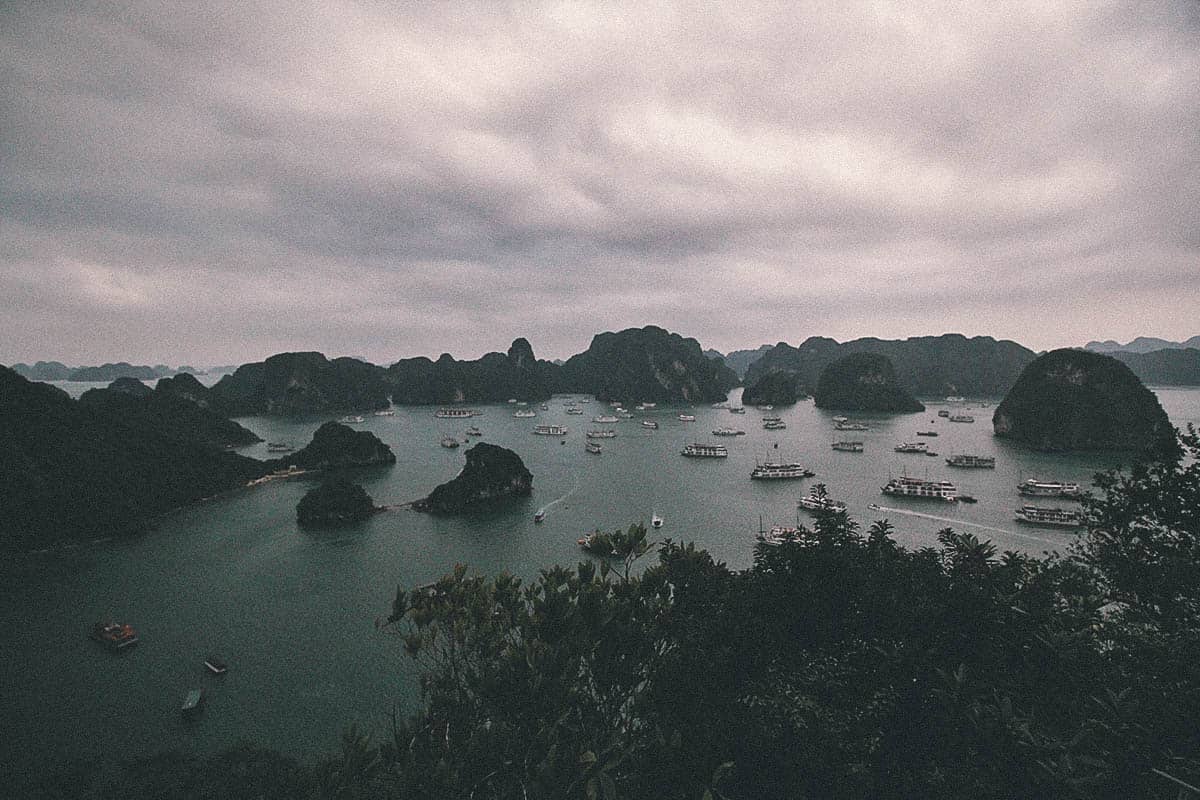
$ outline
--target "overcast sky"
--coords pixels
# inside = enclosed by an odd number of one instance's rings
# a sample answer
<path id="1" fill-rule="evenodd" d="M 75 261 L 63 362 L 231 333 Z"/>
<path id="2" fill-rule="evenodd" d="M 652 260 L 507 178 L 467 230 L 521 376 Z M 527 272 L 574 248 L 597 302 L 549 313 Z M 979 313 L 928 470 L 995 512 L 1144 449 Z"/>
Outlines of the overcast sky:
<path id="1" fill-rule="evenodd" d="M 1181 340 L 1200 331 L 1200 2 L 830 3 L 656 5 L 492 3 L 58 3 L 0 3 L 0 363 L 52 358 L 66 362 L 239 363 L 284 350 L 315 349 L 385 362 L 416 354 L 474 357 L 525 334 L 540 357 L 567 357 L 600 331 L 655 323 L 724 350 L 816 335 L 901 337 L 954 331 L 1014 339 L 1037 349 L 1146 334 Z"/>

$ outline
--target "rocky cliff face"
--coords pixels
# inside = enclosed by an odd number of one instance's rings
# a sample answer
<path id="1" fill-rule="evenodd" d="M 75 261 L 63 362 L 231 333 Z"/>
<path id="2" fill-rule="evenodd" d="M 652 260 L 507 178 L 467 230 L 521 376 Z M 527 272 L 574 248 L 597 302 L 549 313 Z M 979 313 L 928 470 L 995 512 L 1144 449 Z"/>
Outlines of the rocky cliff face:
<path id="1" fill-rule="evenodd" d="M 545 400 L 556 390 L 555 383 L 560 368 L 550 363 L 537 360 L 528 341 L 518 337 L 505 353 L 489 353 L 475 361 L 458 361 L 446 353 L 435 361 L 422 357 L 398 361 L 385 371 L 396 404 L 445 404 L 459 402 L 502 402 L 511 398 L 527 401 Z"/>
<path id="2" fill-rule="evenodd" d="M 371 411 L 389 406 L 390 388 L 385 381 L 382 368 L 351 358 L 326 359 L 323 354 L 315 352 L 278 354 L 260 362 L 243 365 L 232 374 L 224 377 L 210 391 L 210 396 L 232 415 L 267 414 L 293 415 L 347 411 Z"/>
<path id="3" fill-rule="evenodd" d="M 890 412 L 920 412 L 925 407 L 898 383 L 893 366 L 887 358 L 873 353 L 856 353 L 833 362 L 821 373 L 814 398 L 817 408 L 853 411 Z"/>
<path id="4" fill-rule="evenodd" d="M 120 378 L 105 389 L 90 389 L 79 398 L 81 404 L 104 411 L 108 415 L 122 420 L 127 424 L 155 431 L 162 436 L 182 441 L 205 444 L 218 448 L 241 446 L 261 441 L 259 437 L 244 427 L 194 400 L 185 392 L 176 392 L 170 386 L 163 388 L 161 382 L 173 379 L 161 379 L 159 386 L 152 390 L 140 381 L 132 378 Z"/>
<path id="5" fill-rule="evenodd" d="M 737 375 L 721 360 L 706 357 L 695 339 L 685 338 L 654 326 L 596 335 L 585 352 L 572 357 L 563 365 L 561 383 L 564 391 L 590 393 L 603 400 L 618 399 L 630 402 L 642 400 L 657 402 L 708 402 L 724 400 L 729 390 L 738 384 Z"/>
<path id="6" fill-rule="evenodd" d="M 297 521 L 302 527 L 317 528 L 335 527 L 363 521 L 379 510 L 361 485 L 351 483 L 343 479 L 335 478 L 307 492 L 297 505 Z"/>
<path id="7" fill-rule="evenodd" d="M 1021 442 L 1036 449 L 1049 451 L 1128 450 L 1158 455 L 1176 452 L 1177 445 L 1172 427 L 1156 396 L 1142 384 L 1129 368 L 1115 358 L 1085 351 L 1065 349 L 1045 353 L 1028 366 L 992 416 L 995 436 Z"/>
<path id="8" fill-rule="evenodd" d="M 801 395 L 798 376 L 789 372 L 771 372 L 764 376 L 752 386 L 746 388 L 742 397 L 743 404 L 748 405 L 766 404 L 777 405 L 790 405 L 796 403 Z"/>
<path id="9" fill-rule="evenodd" d="M 532 476 L 519 456 L 513 451 L 492 444 L 480 443 L 466 451 L 466 464 L 458 476 L 434 489 L 428 497 L 413 506 L 418 510 L 445 513 L 460 513 L 511 497 L 528 496 L 532 490 Z"/>
<path id="10" fill-rule="evenodd" d="M 394 464 L 396 459 L 390 448 L 369 431 L 357 431 L 341 423 L 329 422 L 324 424 L 315 432 L 309 445 L 284 457 L 267 463 L 275 467 L 295 466 L 308 470 L 322 470 L 349 467 L 357 467 Z"/>
<path id="11" fill-rule="evenodd" d="M 781 342 L 749 367 L 745 374 L 745 384 L 749 388 L 771 372 L 781 371 L 794 373 L 801 391 L 813 393 L 821 371 L 835 360 L 857 352 L 880 354 L 890 360 L 900 383 L 916 394 L 941 397 L 949 394 L 982 397 L 1001 396 L 1011 388 L 1023 368 L 1036 357 L 1032 351 L 1014 342 L 982 337 L 968 338 L 958 334 L 946 334 L 938 337 L 916 337 L 905 340 L 858 339 L 841 344 L 830 338 L 812 337 L 796 348 Z"/>

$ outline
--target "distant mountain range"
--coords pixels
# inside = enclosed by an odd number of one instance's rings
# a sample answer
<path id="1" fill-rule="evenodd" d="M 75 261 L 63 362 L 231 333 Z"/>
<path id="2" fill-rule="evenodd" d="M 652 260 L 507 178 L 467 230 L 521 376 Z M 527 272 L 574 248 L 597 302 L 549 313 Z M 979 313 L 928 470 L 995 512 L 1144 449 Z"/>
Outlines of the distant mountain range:
<path id="1" fill-rule="evenodd" d="M 183 365 L 176 369 L 165 365 L 134 365 L 127 362 L 108 363 L 98 366 L 88 366 L 70 367 L 56 361 L 39 361 L 32 365 L 18 363 L 11 366 L 12 370 L 29 380 L 47 381 L 109 382 L 122 378 L 130 378 L 140 380 L 153 380 L 182 373 L 197 375 L 204 375 L 204 371 L 188 365 Z"/>
<path id="2" fill-rule="evenodd" d="M 1196 335 L 1182 342 L 1176 342 L 1153 337 L 1138 337 L 1124 345 L 1113 340 L 1097 341 L 1088 342 L 1083 349 L 1094 352 L 1108 354 L 1114 354 L 1119 352 L 1136 353 L 1148 353 L 1159 350 L 1168 349 L 1180 349 L 1191 348 L 1200 349 L 1200 335 Z"/>
<path id="3" fill-rule="evenodd" d="M 704 351 L 705 356 L 712 358 L 718 358 L 734 371 L 740 380 L 744 377 L 748 368 L 756 361 L 773 348 L 771 344 L 764 344 L 756 349 L 750 350 L 746 349 L 732 351 L 726 355 L 714 350 L 708 350 Z"/>

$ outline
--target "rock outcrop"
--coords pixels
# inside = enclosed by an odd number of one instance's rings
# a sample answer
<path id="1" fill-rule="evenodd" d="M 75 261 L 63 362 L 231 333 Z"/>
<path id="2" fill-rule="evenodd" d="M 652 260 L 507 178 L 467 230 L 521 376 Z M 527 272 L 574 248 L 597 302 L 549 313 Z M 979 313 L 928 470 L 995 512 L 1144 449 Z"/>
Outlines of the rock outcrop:
<path id="1" fill-rule="evenodd" d="M 211 397 L 232 415 L 270 414 L 295 415 L 351 411 L 367 411 L 385 408 L 389 405 L 390 388 L 385 381 L 381 367 L 351 358 L 326 359 L 323 354 L 314 352 L 277 354 L 263 361 L 240 366 L 233 374 L 223 377 L 210 391 Z"/>
<path id="2" fill-rule="evenodd" d="M 889 359 L 875 353 L 855 353 L 831 363 L 821 373 L 814 396 L 815 405 L 819 408 L 861 412 L 918 412 L 924 410 L 924 406 L 897 381 L 895 371 Z"/>
<path id="3" fill-rule="evenodd" d="M 603 400 L 670 402 L 708 402 L 725 400 L 729 390 L 738 384 L 737 375 L 720 359 L 706 357 L 697 341 L 654 326 L 595 335 L 586 352 L 571 357 L 562 367 L 561 391 L 589 393 Z"/>
<path id="4" fill-rule="evenodd" d="M 390 448 L 369 431 L 360 431 L 336 422 L 326 422 L 315 432 L 311 441 L 307 446 L 282 458 L 267 462 L 274 468 L 294 466 L 307 470 L 321 470 L 395 464 L 396 457 Z"/>
<path id="5" fill-rule="evenodd" d="M 107 414 L 128 424 L 155 431 L 162 436 L 184 442 L 204 443 L 218 449 L 252 444 L 262 440 L 248 429 L 182 394 L 161 387 L 162 382 L 174 379 L 160 379 L 160 386 L 152 390 L 140 381 L 132 378 L 119 378 L 107 388 L 87 390 L 80 398 L 80 404 L 103 410 Z"/>
<path id="6" fill-rule="evenodd" d="M 307 492 L 297 504 L 297 521 L 302 527 L 317 528 L 336 527 L 361 522 L 380 510 L 362 486 L 340 478 L 334 478 Z"/>
<path id="7" fill-rule="evenodd" d="M 434 489 L 429 496 L 413 505 L 416 510 L 443 513 L 460 513 L 497 502 L 506 498 L 528 496 L 532 490 L 532 475 L 515 452 L 495 445 L 480 443 L 466 450 L 466 464 L 458 476 Z"/>
<path id="8" fill-rule="evenodd" d="M 1115 358 L 1082 350 L 1062 349 L 1043 354 L 1027 367 L 1011 390 L 994 412 L 993 425 L 996 436 L 1020 442 L 1035 449 L 1049 451 L 1127 450 L 1156 455 L 1174 454 L 1178 447 L 1174 431 L 1156 396 L 1146 388 L 1127 366 Z"/>
<path id="9" fill-rule="evenodd" d="M 786 372 L 771 372 L 762 377 L 754 385 L 747 387 L 743 393 L 742 400 L 743 404 L 748 405 L 770 404 L 775 405 L 790 405 L 796 403 L 802 394 L 800 389 L 798 376 L 794 373 Z"/>
<path id="10" fill-rule="evenodd" d="M 505 353 L 489 353 L 475 361 L 457 361 L 448 354 L 444 354 L 435 361 L 422 357 L 401 360 L 387 368 L 385 375 L 397 404 L 445 404 L 459 402 L 501 402 L 513 398 L 525 401 L 539 401 L 547 399 L 555 390 L 559 367 L 548 362 L 537 360 L 528 341 L 518 337 Z"/>

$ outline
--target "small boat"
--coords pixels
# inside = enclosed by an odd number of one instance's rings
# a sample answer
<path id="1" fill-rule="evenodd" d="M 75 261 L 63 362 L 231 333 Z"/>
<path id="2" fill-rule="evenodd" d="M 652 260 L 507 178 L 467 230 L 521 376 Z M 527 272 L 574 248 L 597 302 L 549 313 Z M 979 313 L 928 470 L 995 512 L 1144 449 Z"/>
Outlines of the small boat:
<path id="1" fill-rule="evenodd" d="M 956 423 L 974 423 L 975 421 L 973 416 L 965 414 L 949 415 L 949 421 Z"/>
<path id="2" fill-rule="evenodd" d="M 558 425 L 536 425 L 533 430 L 533 434 L 538 435 L 559 436 L 566 435 L 568 431 L 566 427 Z"/>
<path id="3" fill-rule="evenodd" d="M 228 665 L 222 660 L 216 657 L 209 657 L 204 661 L 204 665 L 209 671 L 215 675 L 224 675 L 228 670 Z"/>
<path id="4" fill-rule="evenodd" d="M 602 439 L 615 438 L 617 434 L 615 430 L 607 429 L 601 430 L 590 430 L 585 433 L 585 437 L 589 439 Z"/>
<path id="5" fill-rule="evenodd" d="M 833 416 L 831 420 L 835 423 L 847 422 L 848 418 L 844 416 Z"/>
<path id="6" fill-rule="evenodd" d="M 923 442 L 905 442 L 895 446 L 893 451 L 900 453 L 926 453 L 928 448 L 927 444 Z"/>
<path id="7" fill-rule="evenodd" d="M 136 631 L 131 625 L 113 622 L 97 622 L 94 626 L 90 637 L 114 651 L 119 651 L 135 644 L 139 641 Z"/>
<path id="8" fill-rule="evenodd" d="M 642 427 L 649 429 L 658 429 L 659 426 L 657 422 L 650 420 L 643 420 L 641 423 Z"/>
<path id="9" fill-rule="evenodd" d="M 532 418 L 537 416 L 536 412 L 531 409 L 521 409 L 514 412 L 512 416 L 515 418 Z"/>
<path id="10" fill-rule="evenodd" d="M 948 418 L 950 415 L 950 411 L 943 409 L 937 412 L 939 417 L 944 418 Z"/>
<path id="11" fill-rule="evenodd" d="M 585 442 L 585 451 L 592 454 L 601 454 L 602 450 L 602 446 L 594 441 L 589 440 Z"/>
<path id="12" fill-rule="evenodd" d="M 746 412 L 745 408 L 740 406 L 739 406 L 729 408 L 730 413 L 737 414 L 745 414 Z"/>
<path id="13" fill-rule="evenodd" d="M 695 415 L 689 414 L 684 414 L 682 413 L 678 415 L 678 420 L 686 422 L 692 422 L 696 421 Z"/>
<path id="14" fill-rule="evenodd" d="M 457 408 L 441 408 L 436 411 L 434 415 L 436 418 L 451 419 L 458 419 L 473 417 L 477 412 L 471 409 Z"/>
<path id="15" fill-rule="evenodd" d="M 481 430 L 476 426 L 471 426 L 466 430 L 465 435 L 468 436 L 474 436 L 478 437 L 483 435 Z"/>
<path id="16" fill-rule="evenodd" d="M 969 468 L 976 468 L 995 469 L 995 458 L 990 456 L 982 456 L 970 454 L 956 454 L 946 459 L 947 465 L 956 467 Z"/>
<path id="17" fill-rule="evenodd" d="M 374 416 L 381 417 L 394 416 L 395 414 L 394 410 L 390 409 L 385 409 L 373 412 Z"/>
<path id="18" fill-rule="evenodd" d="M 745 435 L 745 431 L 728 427 L 722 427 L 713 430 L 711 435 L 718 436 L 732 436 Z"/>
<path id="19" fill-rule="evenodd" d="M 566 408 L 566 414 L 577 415 L 581 415 L 584 413 L 582 409 L 575 406 Z"/>
<path id="20" fill-rule="evenodd" d="M 929 430 L 927 431 L 918 431 L 916 435 L 922 437 L 936 437 L 939 435 L 937 431 Z"/>
<path id="21" fill-rule="evenodd" d="M 541 508 L 534 514 L 533 521 L 536 523 L 540 523 L 544 521 L 546 517 L 547 512 L 545 508 Z"/>
<path id="22" fill-rule="evenodd" d="M 832 449 L 836 451 L 849 452 L 864 452 L 864 443 L 861 441 L 836 441 L 831 444 Z"/>
<path id="23" fill-rule="evenodd" d="M 1043 527 L 1077 528 L 1083 526 L 1083 516 L 1079 511 L 1056 508 L 1046 508 L 1026 505 L 1015 512 L 1015 520 L 1026 524 Z"/>
<path id="24" fill-rule="evenodd" d="M 508 405 L 509 404 L 514 404 L 514 406 L 517 402 L 516 398 L 511 398 L 507 400 Z"/>
<path id="25" fill-rule="evenodd" d="M 197 713 L 202 710 L 205 699 L 205 694 L 203 689 L 190 689 L 186 694 L 180 709 L 184 715 L 189 715 Z"/>
<path id="26" fill-rule="evenodd" d="M 978 501 L 975 497 L 968 495 L 962 495 L 960 494 L 957 499 L 961 502 L 971 504 L 977 503 Z"/>
<path id="27" fill-rule="evenodd" d="M 279 442 L 267 442 L 267 448 L 268 452 L 276 452 L 280 453 L 291 452 L 295 449 L 293 446 L 287 443 Z"/>
<path id="28" fill-rule="evenodd" d="M 549 406 L 545 403 L 541 403 L 539 407 L 541 410 L 545 411 L 549 410 Z"/>
<path id="29" fill-rule="evenodd" d="M 348 415 L 339 419 L 339 422 L 343 424 L 356 424 L 364 422 L 364 418 L 359 415 Z"/>
<path id="30" fill-rule="evenodd" d="M 664 522 L 663 518 L 656 513 L 652 515 L 651 524 L 652 528 L 659 529 L 663 526 Z"/>
<path id="31" fill-rule="evenodd" d="M 657 407 L 657 403 L 653 402 L 643 402 L 641 405 L 644 410 L 653 409 Z"/>
<path id="32" fill-rule="evenodd" d="M 441 439 L 440 443 L 443 448 L 453 449 L 459 447 L 459 443 L 457 439 L 447 436 Z"/>
<path id="33" fill-rule="evenodd" d="M 1027 496 L 1044 497 L 1061 497 L 1067 499 L 1080 499 L 1084 493 L 1082 487 L 1076 483 L 1068 483 L 1056 481 L 1041 481 L 1037 479 L 1029 478 L 1017 486 L 1019 494 Z"/>
<path id="34" fill-rule="evenodd" d="M 811 512 L 829 511 L 838 512 L 846 510 L 846 504 L 842 502 L 831 499 L 824 492 L 823 487 L 813 487 L 809 495 L 801 498 L 798 503 L 799 507 Z"/>
<path id="35" fill-rule="evenodd" d="M 686 445 L 680 454 L 687 457 L 708 458 L 724 458 L 728 456 L 728 451 L 726 447 L 722 445 L 714 445 L 696 443 Z"/>
<path id="36" fill-rule="evenodd" d="M 773 410 L 774 406 L 770 404 L 762 404 L 757 406 L 758 409 L 763 410 Z"/>
<path id="37" fill-rule="evenodd" d="M 853 421 L 843 421 L 835 423 L 835 429 L 841 431 L 861 431 L 868 430 L 869 426 L 865 423 Z"/>
<path id="38" fill-rule="evenodd" d="M 613 424 L 619 422 L 618 417 L 611 415 L 598 415 L 592 419 L 592 422 L 598 424 Z"/>
<path id="39" fill-rule="evenodd" d="M 522 407 L 526 406 L 529 404 L 525 401 L 518 401 L 516 404 L 517 406 Z"/>
<path id="40" fill-rule="evenodd" d="M 879 504 L 875 503 L 869 503 L 868 508 L 872 510 L 881 510 L 881 506 Z"/>
<path id="41" fill-rule="evenodd" d="M 948 396 L 944 398 L 944 402 L 951 403 L 960 403 L 965 402 L 965 398 L 961 396 Z"/>

